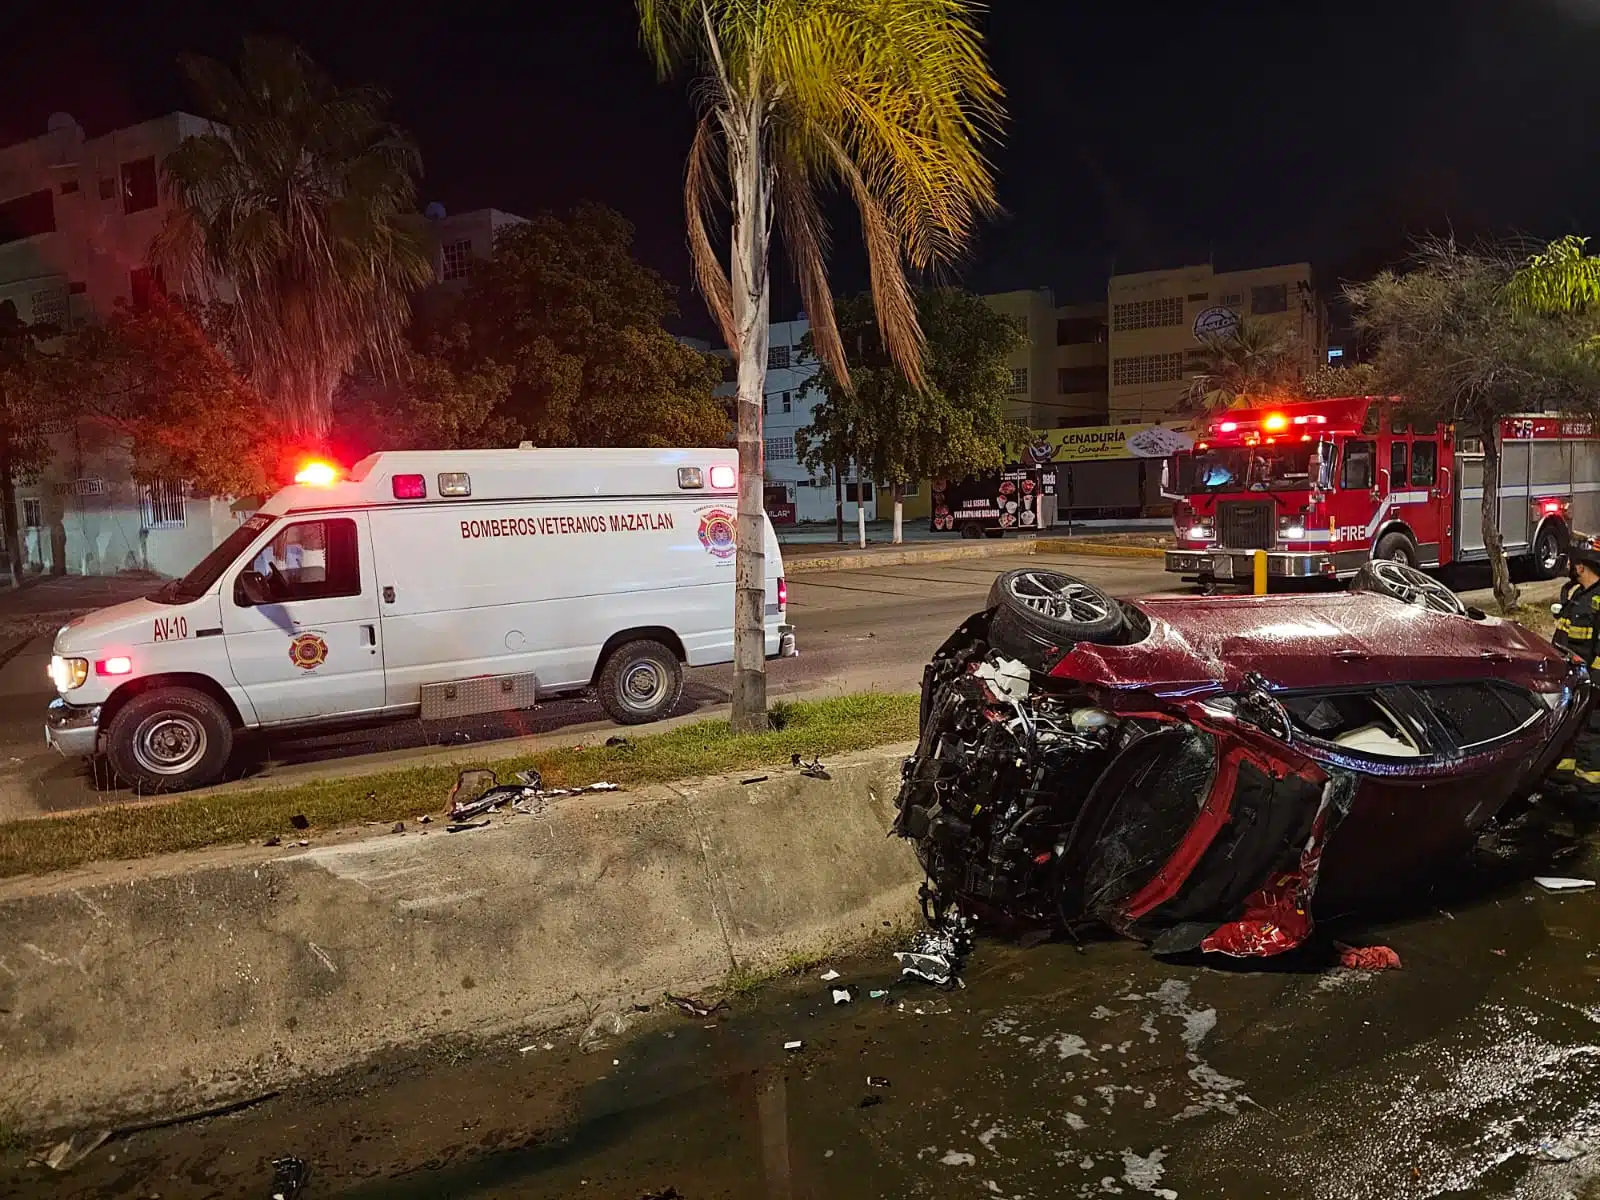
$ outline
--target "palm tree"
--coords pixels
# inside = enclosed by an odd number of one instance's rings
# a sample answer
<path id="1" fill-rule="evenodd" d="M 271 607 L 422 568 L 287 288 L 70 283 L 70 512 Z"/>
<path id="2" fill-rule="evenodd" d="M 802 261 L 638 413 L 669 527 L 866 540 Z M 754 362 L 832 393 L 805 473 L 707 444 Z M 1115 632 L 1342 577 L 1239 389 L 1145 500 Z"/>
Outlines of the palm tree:
<path id="1" fill-rule="evenodd" d="M 905 271 L 949 261 L 965 246 L 977 218 L 994 207 L 994 181 L 981 145 L 1001 119 L 1000 87 L 989 70 L 967 0 L 637 0 L 643 41 L 663 76 L 681 68 L 697 75 L 701 115 L 689 154 L 684 191 L 690 247 L 700 286 L 737 363 L 739 494 L 736 531 L 734 727 L 766 728 L 761 400 L 766 374 L 770 286 L 768 260 L 774 220 L 795 269 L 817 356 L 847 387 L 849 378 L 826 277 L 827 227 L 818 202 L 822 186 L 839 183 L 856 206 L 866 243 L 875 311 L 886 347 L 911 384 L 921 387 L 923 340 Z M 731 220 L 730 273 L 713 248 L 707 224 L 725 199 Z"/>
<path id="2" fill-rule="evenodd" d="M 421 158 L 414 144 L 382 116 L 387 96 L 369 88 L 339 88 L 298 48 L 279 39 L 246 39 L 238 75 L 206 57 L 184 60 L 204 113 L 219 125 L 211 133 L 186 139 L 162 164 L 174 208 L 152 254 L 198 293 L 231 288 L 236 355 L 260 391 L 275 403 L 292 429 L 309 440 L 321 439 L 328 428 L 333 390 L 362 355 L 394 362 L 409 315 L 409 294 L 431 277 L 430 262 L 403 220 L 413 209 Z"/>
<path id="3" fill-rule="evenodd" d="M 1588 237 L 1568 235 L 1550 243 L 1528 256 L 1507 285 L 1509 298 L 1519 309 L 1544 315 L 1567 315 L 1580 312 L 1600 303 L 1600 258 L 1586 253 Z"/>
<path id="4" fill-rule="evenodd" d="M 1243 319 L 1230 333 L 1202 337 L 1200 357 L 1196 362 L 1199 372 L 1190 382 L 1185 399 L 1186 407 L 1199 414 L 1213 413 L 1237 406 L 1246 396 L 1271 394 L 1295 387 L 1301 368 L 1298 348 L 1291 332 L 1281 325 Z"/>

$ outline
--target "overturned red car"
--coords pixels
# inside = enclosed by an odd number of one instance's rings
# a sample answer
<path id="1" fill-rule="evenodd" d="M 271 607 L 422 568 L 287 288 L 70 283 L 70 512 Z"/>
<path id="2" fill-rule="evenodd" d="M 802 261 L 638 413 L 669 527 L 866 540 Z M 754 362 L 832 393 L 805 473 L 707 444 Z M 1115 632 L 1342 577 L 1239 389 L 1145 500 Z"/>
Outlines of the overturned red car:
<path id="1" fill-rule="evenodd" d="M 1203 950 L 1241 956 L 1278 954 L 1305 941 L 1314 910 L 1339 913 L 1404 887 L 1462 854 L 1504 805 L 1531 792 L 1581 728 L 1591 697 L 1586 669 L 1526 630 L 1468 608 L 1444 585 L 1402 564 L 1377 560 L 1363 568 L 1349 594 L 1115 599 L 1081 580 L 1049 570 L 1012 570 L 995 580 L 987 609 L 963 622 L 924 671 L 920 744 L 904 766 L 895 831 L 912 841 L 925 871 L 924 905 L 932 921 L 960 912 L 1077 930 L 1097 925 L 1145 940 L 1157 954 Z"/>

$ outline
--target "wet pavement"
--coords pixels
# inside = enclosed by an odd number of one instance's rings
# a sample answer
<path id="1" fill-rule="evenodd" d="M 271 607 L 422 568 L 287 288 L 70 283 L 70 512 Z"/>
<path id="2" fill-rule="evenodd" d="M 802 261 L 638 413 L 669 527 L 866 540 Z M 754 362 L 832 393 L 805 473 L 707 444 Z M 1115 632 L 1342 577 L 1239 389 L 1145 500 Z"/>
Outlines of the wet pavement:
<path id="1" fill-rule="evenodd" d="M 303 1200 L 326 1196 L 383 1197 L 819 1198 L 982 1197 L 1526 1197 L 1600 1197 L 1600 893 L 1549 894 L 1527 879 L 1534 870 L 1591 877 L 1600 860 L 1591 844 L 1541 838 L 1535 852 L 1482 856 L 1410 913 L 1325 924 L 1315 947 L 1277 963 L 1159 962 L 1131 942 L 1021 946 L 981 938 L 957 990 L 897 980 L 887 955 L 834 963 L 855 999 L 835 1006 L 817 968 L 731 1000 L 731 1011 L 697 1020 L 664 1006 L 622 1016 L 633 1027 L 581 1051 L 574 1035 L 526 1035 L 476 1048 L 441 1045 L 271 1099 L 241 1114 L 115 1139 L 68 1173 L 0 1169 L 0 1194 L 52 1196 L 267 1196 L 273 1156 L 296 1154 L 312 1167 Z M 1371 975 L 1336 967 L 1335 938 L 1397 949 L 1403 969 Z"/>

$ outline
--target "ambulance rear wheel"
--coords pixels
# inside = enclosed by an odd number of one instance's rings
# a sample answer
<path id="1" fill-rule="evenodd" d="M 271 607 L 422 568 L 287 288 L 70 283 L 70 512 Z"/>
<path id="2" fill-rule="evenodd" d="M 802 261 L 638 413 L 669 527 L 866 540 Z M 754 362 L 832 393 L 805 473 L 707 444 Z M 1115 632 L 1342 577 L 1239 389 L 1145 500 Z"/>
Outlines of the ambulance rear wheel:
<path id="1" fill-rule="evenodd" d="M 107 758 L 117 775 L 140 793 L 173 792 L 203 786 L 221 779 L 232 751 L 233 733 L 230 717 L 219 703 L 204 693 L 186 688 L 160 688 L 133 697 L 116 714 L 106 730 Z"/>
<path id="2" fill-rule="evenodd" d="M 682 667 L 673 651 L 655 640 L 636 640 L 620 646 L 608 657 L 599 677 L 598 698 L 608 715 L 619 724 L 641 724 L 656 721 L 668 715 L 680 703 L 683 687 Z"/>
<path id="3" fill-rule="evenodd" d="M 1372 556 L 1374 560 L 1387 560 L 1401 563 L 1412 568 L 1419 566 L 1419 557 L 1415 545 L 1406 534 L 1395 531 L 1384 535 L 1375 546 Z"/>

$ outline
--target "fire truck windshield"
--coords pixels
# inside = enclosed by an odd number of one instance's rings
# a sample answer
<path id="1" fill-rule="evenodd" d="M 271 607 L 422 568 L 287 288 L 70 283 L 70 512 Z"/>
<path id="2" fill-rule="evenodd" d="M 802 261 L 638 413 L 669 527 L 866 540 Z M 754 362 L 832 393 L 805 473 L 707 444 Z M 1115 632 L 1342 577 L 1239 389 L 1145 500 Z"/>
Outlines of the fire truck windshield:
<path id="1" fill-rule="evenodd" d="M 1233 490 L 1281 490 L 1306 489 L 1311 486 L 1310 466 L 1314 447 L 1309 442 L 1279 446 L 1217 447 L 1179 457 L 1180 489 L 1184 495 Z"/>

